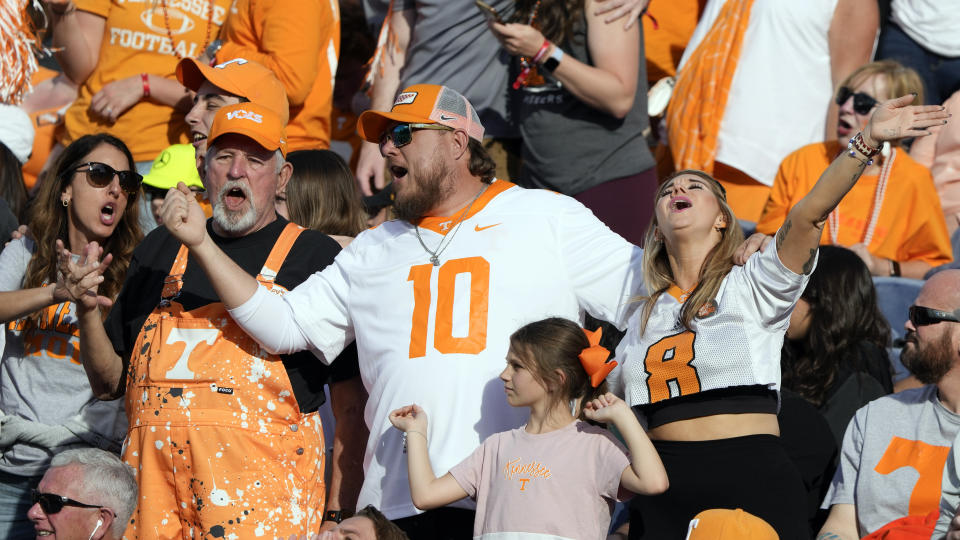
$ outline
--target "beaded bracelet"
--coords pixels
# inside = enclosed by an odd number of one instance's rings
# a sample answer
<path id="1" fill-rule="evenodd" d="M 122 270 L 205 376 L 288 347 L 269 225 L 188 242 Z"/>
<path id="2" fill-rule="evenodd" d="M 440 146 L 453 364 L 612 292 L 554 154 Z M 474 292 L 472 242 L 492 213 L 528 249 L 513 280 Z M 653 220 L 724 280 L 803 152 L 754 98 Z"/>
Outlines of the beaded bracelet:
<path id="1" fill-rule="evenodd" d="M 862 136 L 862 132 L 858 132 L 854 137 L 849 140 L 847 149 L 848 148 L 850 156 L 859 159 L 855 154 L 855 152 L 860 154 L 867 158 L 867 161 L 859 160 L 867 165 L 870 165 L 874 162 L 872 158 L 880 152 L 880 148 L 871 147 L 865 143 Z"/>

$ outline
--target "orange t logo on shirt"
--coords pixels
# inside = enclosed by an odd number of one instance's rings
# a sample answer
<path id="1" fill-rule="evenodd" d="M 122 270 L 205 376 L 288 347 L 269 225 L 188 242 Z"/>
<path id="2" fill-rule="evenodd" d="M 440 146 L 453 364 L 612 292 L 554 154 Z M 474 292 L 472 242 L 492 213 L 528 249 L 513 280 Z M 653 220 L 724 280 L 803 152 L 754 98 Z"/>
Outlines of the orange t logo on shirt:
<path id="1" fill-rule="evenodd" d="M 880 460 L 875 467 L 875 472 L 885 475 L 904 467 L 911 467 L 919 473 L 919 477 L 910 497 L 908 509 L 908 515 L 922 515 L 938 509 L 941 492 L 941 484 L 943 468 L 949 452 L 949 447 L 932 445 L 919 441 L 909 440 L 894 436 Z"/>
<path id="2" fill-rule="evenodd" d="M 520 491 L 525 491 L 527 483 L 535 479 L 543 479 L 550 478 L 552 474 L 549 468 L 537 461 L 533 461 L 526 463 L 522 463 L 522 458 L 518 458 L 508 461 L 503 470 L 506 480 L 512 480 L 516 479 L 520 485 Z"/>

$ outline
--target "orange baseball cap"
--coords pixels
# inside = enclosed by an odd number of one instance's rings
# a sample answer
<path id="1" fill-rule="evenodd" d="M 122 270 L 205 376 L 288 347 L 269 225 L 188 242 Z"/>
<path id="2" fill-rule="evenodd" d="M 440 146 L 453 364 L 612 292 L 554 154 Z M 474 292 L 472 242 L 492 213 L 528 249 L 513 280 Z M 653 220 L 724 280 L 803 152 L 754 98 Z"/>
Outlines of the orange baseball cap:
<path id="1" fill-rule="evenodd" d="M 214 145 L 217 138 L 228 133 L 239 134 L 248 137 L 256 142 L 265 149 L 271 151 L 280 150 L 285 158 L 287 151 L 287 145 L 284 125 L 276 113 L 271 109 L 263 105 L 253 102 L 235 104 L 223 107 L 216 114 L 208 137 L 210 145 Z"/>
<path id="2" fill-rule="evenodd" d="M 764 520 L 741 509 L 732 510 L 728 509 L 711 509 L 700 512 L 690 522 L 687 536 L 687 540 L 780 540 L 777 532 Z"/>
<path id="3" fill-rule="evenodd" d="M 381 136 L 391 122 L 438 124 L 457 129 L 462 129 L 472 138 L 479 142 L 483 140 L 484 129 L 474 108 L 466 98 L 456 91 L 444 86 L 428 84 L 421 84 L 407 87 L 398 95 L 390 112 L 369 110 L 362 113 L 358 121 L 358 132 L 363 139 L 369 142 L 378 143 Z"/>
<path id="4" fill-rule="evenodd" d="M 197 91 L 205 80 L 226 91 L 255 103 L 263 105 L 275 111 L 285 126 L 289 120 L 289 105 L 285 88 L 270 69 L 257 62 L 239 58 L 233 59 L 211 67 L 191 58 L 186 58 L 177 63 L 176 72 L 178 81 L 190 90 Z"/>

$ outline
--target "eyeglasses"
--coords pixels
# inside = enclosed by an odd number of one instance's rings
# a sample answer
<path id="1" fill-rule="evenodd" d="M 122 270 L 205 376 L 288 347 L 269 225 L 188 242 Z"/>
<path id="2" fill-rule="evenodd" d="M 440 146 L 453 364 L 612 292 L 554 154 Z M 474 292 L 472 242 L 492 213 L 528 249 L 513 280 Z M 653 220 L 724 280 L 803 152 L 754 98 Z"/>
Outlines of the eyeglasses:
<path id="1" fill-rule="evenodd" d="M 848 87 L 839 87 L 836 97 L 836 105 L 841 106 L 852 96 L 854 99 L 853 107 L 855 112 L 860 115 L 866 115 L 880 102 L 868 94 L 861 92 L 855 93 Z"/>
<path id="2" fill-rule="evenodd" d="M 32 504 L 38 503 L 45 514 L 55 514 L 61 511 L 64 506 L 71 506 L 85 508 L 104 508 L 100 505 L 92 505 L 83 503 L 60 495 L 49 493 L 40 493 L 36 488 L 31 491 Z"/>
<path id="3" fill-rule="evenodd" d="M 143 177 L 135 171 L 118 171 L 106 164 L 98 162 L 89 162 L 80 164 L 71 169 L 66 172 L 67 176 L 76 172 L 85 172 L 89 183 L 93 186 L 100 188 L 108 186 L 113 180 L 115 175 L 119 178 L 120 186 L 123 191 L 131 195 L 136 195 L 139 191 Z"/>
<path id="4" fill-rule="evenodd" d="M 415 130 L 421 130 L 425 129 L 454 131 L 454 129 L 445 125 L 433 124 L 412 123 L 408 124 L 399 124 L 388 130 L 381 135 L 379 143 L 381 150 L 388 140 L 392 140 L 395 148 L 399 148 L 405 146 L 412 141 L 412 132 Z"/>
<path id="5" fill-rule="evenodd" d="M 950 322 L 960 322 L 960 317 L 958 317 L 958 310 L 952 312 L 939 310 L 931 308 L 913 305 L 909 309 L 909 321 L 916 327 L 934 324 L 945 321 Z"/>

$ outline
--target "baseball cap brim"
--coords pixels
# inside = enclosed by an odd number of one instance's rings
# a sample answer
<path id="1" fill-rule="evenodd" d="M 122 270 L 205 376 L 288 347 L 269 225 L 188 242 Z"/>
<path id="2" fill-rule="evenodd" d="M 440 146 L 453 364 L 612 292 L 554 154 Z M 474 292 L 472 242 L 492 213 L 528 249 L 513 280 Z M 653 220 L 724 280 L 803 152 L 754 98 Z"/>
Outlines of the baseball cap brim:
<path id="1" fill-rule="evenodd" d="M 236 134 L 248 137 L 257 143 L 266 150 L 271 151 L 281 150 L 282 155 L 286 156 L 287 152 L 287 146 L 284 142 L 278 145 L 276 141 L 252 129 L 248 129 L 241 127 L 232 127 L 229 131 L 216 135 L 216 138 L 211 139 L 210 144 L 214 144 L 217 139 L 229 134 Z"/>
<path id="2" fill-rule="evenodd" d="M 369 110 L 362 113 L 358 120 L 358 132 L 362 139 L 374 143 L 379 143 L 382 134 L 392 122 L 405 123 L 420 123 L 431 124 L 438 123 L 429 118 L 414 114 L 406 113 L 386 112 Z"/>
<path id="3" fill-rule="evenodd" d="M 236 88 L 228 88 L 233 84 L 227 80 L 219 80 L 223 77 L 218 77 L 215 70 L 211 67 L 201 63 L 192 58 L 185 58 L 178 63 L 176 69 L 176 75 L 179 82 L 192 91 L 197 91 L 205 81 L 209 81 L 213 84 L 221 88 L 237 95 L 241 95 Z"/>

